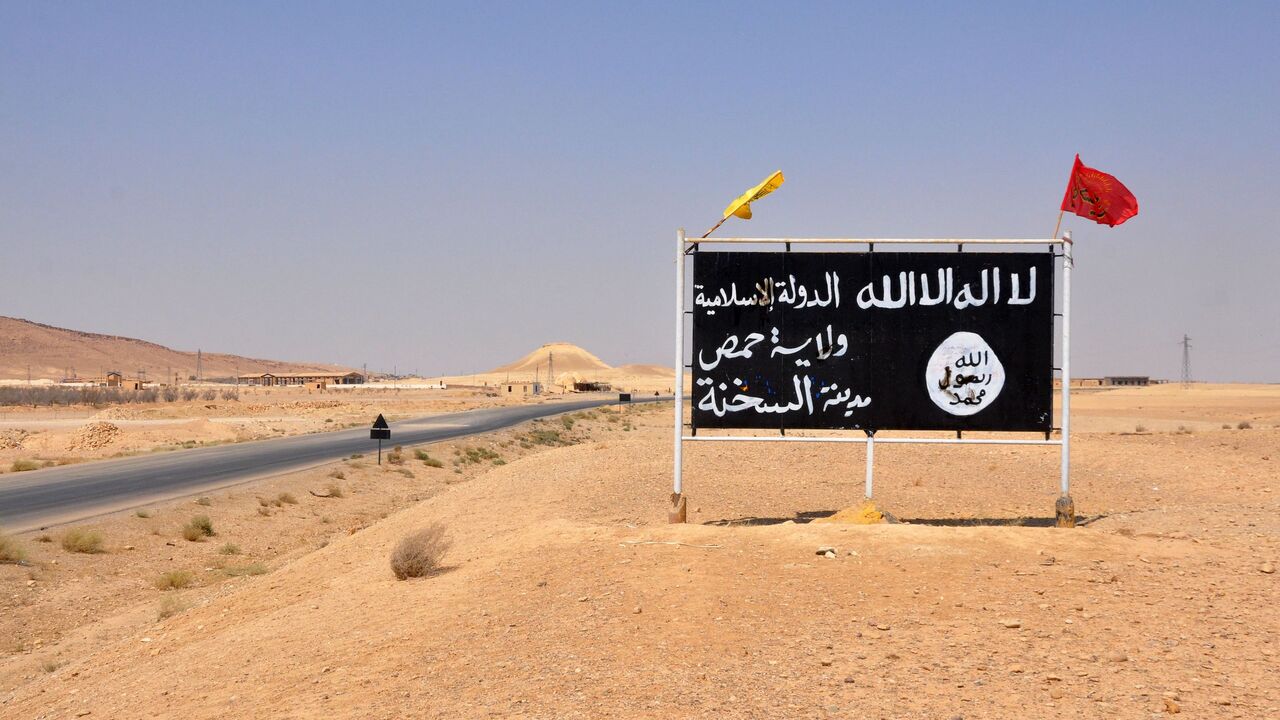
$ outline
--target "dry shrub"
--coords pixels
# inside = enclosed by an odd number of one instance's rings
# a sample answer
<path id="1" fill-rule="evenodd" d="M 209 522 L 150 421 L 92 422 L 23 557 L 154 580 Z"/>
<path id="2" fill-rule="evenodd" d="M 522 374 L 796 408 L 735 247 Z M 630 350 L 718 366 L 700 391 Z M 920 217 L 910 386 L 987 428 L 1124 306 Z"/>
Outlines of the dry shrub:
<path id="1" fill-rule="evenodd" d="M 298 504 L 298 500 L 291 493 L 283 492 L 278 495 L 277 500 L 279 503 L 286 504 L 292 504 L 290 505 Z"/>
<path id="2" fill-rule="evenodd" d="M 167 595 L 161 602 L 157 614 L 157 619 L 162 620 L 166 619 L 183 611 L 190 607 L 189 604 L 178 595 Z"/>
<path id="3" fill-rule="evenodd" d="M 103 538 L 99 533 L 82 528 L 71 528 L 61 537 L 61 547 L 69 552 L 89 554 L 103 553 Z"/>
<path id="4" fill-rule="evenodd" d="M 345 479 L 345 473 L 340 470 L 335 470 L 329 474 L 329 477 L 334 479 L 341 480 Z"/>
<path id="5" fill-rule="evenodd" d="M 228 542 L 219 548 L 219 553 L 223 555 L 237 555 L 241 553 L 241 550 L 239 546 L 233 543 Z"/>
<path id="6" fill-rule="evenodd" d="M 262 506 L 257 508 L 257 510 L 259 515 L 268 517 L 271 516 L 271 512 L 269 508 L 264 506 Z"/>
<path id="7" fill-rule="evenodd" d="M 1249 421 L 1241 421 L 1236 425 L 1237 429 L 1242 430 L 1250 429 L 1253 427 Z"/>
<path id="8" fill-rule="evenodd" d="M 182 532 L 183 537 L 189 541 L 200 541 L 207 537 L 213 537 L 215 534 L 211 521 L 207 515 L 199 515 L 193 517 L 189 523 L 183 527 Z"/>
<path id="9" fill-rule="evenodd" d="M 22 472 L 40 469 L 41 465 L 35 461 L 24 459 L 17 459 L 12 462 L 10 470 L 13 472 Z"/>
<path id="10" fill-rule="evenodd" d="M 198 498 L 195 502 L 199 505 L 204 506 L 210 506 L 212 503 L 211 498 L 202 496 Z"/>
<path id="11" fill-rule="evenodd" d="M 408 578 L 429 576 L 440 569 L 442 560 L 452 543 L 445 537 L 446 529 L 442 523 L 433 523 L 425 528 L 401 540 L 394 550 L 391 557 L 391 567 L 397 579 L 403 580 Z"/>
<path id="12" fill-rule="evenodd" d="M 26 558 L 26 553 L 24 548 L 14 539 L 0 532 L 0 563 L 10 563 L 15 564 L 24 562 Z"/>
<path id="13" fill-rule="evenodd" d="M 340 498 L 344 497 L 344 493 L 341 487 L 336 483 L 331 483 L 326 486 L 328 497 L 335 498 Z"/>
<path id="14" fill-rule="evenodd" d="M 187 587 L 194 581 L 194 576 L 190 572 L 183 570 L 176 570 L 163 573 L 155 582 L 156 587 L 161 590 L 175 590 Z"/>
<path id="15" fill-rule="evenodd" d="M 248 565 L 227 567 L 222 570 L 225 574 L 232 577 L 247 576 L 253 576 L 265 574 L 269 571 L 266 566 L 259 562 L 255 562 Z"/>
<path id="16" fill-rule="evenodd" d="M 151 517 L 151 512 L 145 509 L 139 509 L 135 511 L 135 516 L 139 518 L 146 519 Z"/>

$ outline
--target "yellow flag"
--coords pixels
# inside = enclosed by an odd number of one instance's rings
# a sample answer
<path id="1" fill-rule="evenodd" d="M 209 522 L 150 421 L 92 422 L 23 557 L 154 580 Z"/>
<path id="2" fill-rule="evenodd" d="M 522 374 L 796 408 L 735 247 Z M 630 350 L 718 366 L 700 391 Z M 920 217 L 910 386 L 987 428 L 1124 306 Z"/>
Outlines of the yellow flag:
<path id="1" fill-rule="evenodd" d="M 782 185 L 785 179 L 781 170 L 775 172 L 759 184 L 751 188 L 728 205 L 722 215 L 725 220 L 731 215 L 744 219 L 750 219 L 753 215 L 749 204 L 767 195 Z"/>

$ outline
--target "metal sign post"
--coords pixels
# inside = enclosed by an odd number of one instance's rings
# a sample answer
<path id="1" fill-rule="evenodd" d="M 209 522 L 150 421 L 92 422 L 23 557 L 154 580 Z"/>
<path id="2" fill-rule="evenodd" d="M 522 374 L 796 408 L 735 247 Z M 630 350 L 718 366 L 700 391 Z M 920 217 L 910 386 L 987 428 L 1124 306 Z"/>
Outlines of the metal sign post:
<path id="1" fill-rule="evenodd" d="M 371 439 L 376 439 L 378 442 L 378 465 L 381 465 L 382 447 L 382 440 L 391 438 L 391 432 L 388 424 L 382 414 L 379 414 L 371 428 L 370 435 Z"/>
<path id="2" fill-rule="evenodd" d="M 673 489 L 670 522 L 684 522 L 683 449 L 684 442 L 842 442 L 866 444 L 865 497 L 872 497 L 875 444 L 1036 445 L 1062 447 L 1061 495 L 1056 504 L 1058 526 L 1074 526 L 1074 508 L 1069 494 L 1070 372 L 1070 287 L 1073 264 L 1070 232 L 1060 239 L 848 238 L 687 238 L 682 230 L 677 233 Z M 1063 258 L 1060 335 L 1062 403 L 1061 439 L 1052 439 L 1054 259 Z M 780 244 L 787 253 L 697 252 L 702 244 Z M 963 431 L 1043 432 L 1044 440 L 963 437 Z M 691 432 L 685 435 L 684 371 L 692 368 L 695 382 Z M 1051 253 L 964 252 L 966 246 L 1046 246 Z M 877 245 L 951 245 L 957 252 L 877 252 Z M 956 437 L 877 437 L 883 429 L 956 431 Z M 791 252 L 792 245 L 863 245 L 867 252 Z M 859 436 L 788 437 L 787 429 L 856 430 Z M 686 255 L 694 254 L 695 312 L 686 311 Z M 699 434 L 698 429 L 777 429 L 778 436 Z M 694 346 L 686 353 L 686 317 L 694 315 Z"/>

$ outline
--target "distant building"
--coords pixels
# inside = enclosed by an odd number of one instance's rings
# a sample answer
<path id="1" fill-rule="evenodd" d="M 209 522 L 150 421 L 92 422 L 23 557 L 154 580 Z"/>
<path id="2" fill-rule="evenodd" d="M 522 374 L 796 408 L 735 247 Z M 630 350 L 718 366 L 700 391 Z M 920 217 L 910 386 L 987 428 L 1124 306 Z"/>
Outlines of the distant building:
<path id="1" fill-rule="evenodd" d="M 1151 384 L 1151 379 L 1147 376 L 1107 376 L 1103 378 L 1103 385 L 1110 386 L 1146 386 Z"/>
<path id="2" fill-rule="evenodd" d="M 129 390 L 141 390 L 146 385 L 148 381 L 139 379 L 127 379 L 120 371 L 107 371 L 104 381 L 99 385 L 111 388 L 119 388 Z"/>
<path id="3" fill-rule="evenodd" d="M 365 376 L 357 372 L 347 373 L 268 373 L 240 375 L 237 379 L 238 383 L 253 386 L 309 386 L 321 389 L 329 385 L 355 385 L 365 383 Z"/>

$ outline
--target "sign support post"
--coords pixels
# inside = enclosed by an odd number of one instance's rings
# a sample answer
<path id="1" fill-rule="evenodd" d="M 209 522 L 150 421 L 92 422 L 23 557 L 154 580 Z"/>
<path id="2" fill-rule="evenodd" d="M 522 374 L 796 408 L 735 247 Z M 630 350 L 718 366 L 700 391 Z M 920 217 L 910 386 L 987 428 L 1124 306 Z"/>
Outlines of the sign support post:
<path id="1" fill-rule="evenodd" d="M 1071 382 L 1070 363 L 1070 327 L 1071 281 L 1073 265 L 1073 245 L 1070 231 L 1064 233 L 1062 240 L 1063 256 L 1063 296 L 1061 343 L 1061 378 L 1062 384 L 1061 399 L 1061 478 L 1060 483 L 1061 495 L 1055 504 L 1056 526 L 1069 528 L 1075 526 L 1074 503 L 1070 496 L 1070 386 Z"/>
<path id="2" fill-rule="evenodd" d="M 684 523 L 686 519 L 687 504 L 682 492 L 682 450 L 684 405 L 683 398 L 684 342 L 685 252 L 686 248 L 685 231 L 681 228 L 677 233 L 677 245 L 675 285 L 676 296 L 674 382 L 674 403 L 673 490 L 668 518 L 669 523 Z"/>
<path id="3" fill-rule="evenodd" d="M 875 443 L 873 431 L 866 432 L 866 462 L 865 485 L 865 498 L 868 500 L 872 499 L 873 491 L 874 449 Z"/>

